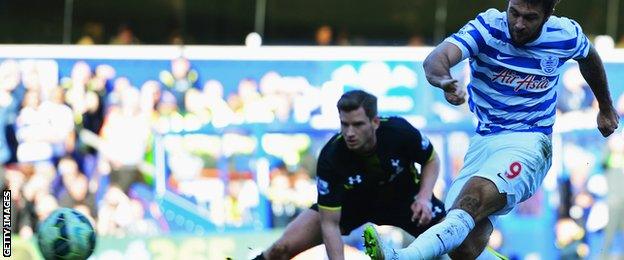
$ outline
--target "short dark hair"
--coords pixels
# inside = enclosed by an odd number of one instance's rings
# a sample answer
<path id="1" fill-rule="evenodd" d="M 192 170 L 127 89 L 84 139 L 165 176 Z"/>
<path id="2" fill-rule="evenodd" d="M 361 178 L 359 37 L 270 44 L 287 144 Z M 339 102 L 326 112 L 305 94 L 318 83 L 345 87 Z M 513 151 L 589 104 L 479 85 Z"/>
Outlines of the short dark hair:
<path id="1" fill-rule="evenodd" d="M 555 5 L 561 0 L 521 0 L 523 1 L 530 4 L 531 5 L 541 5 L 543 8 L 544 12 L 546 16 L 551 16 L 554 11 Z"/>
<path id="2" fill-rule="evenodd" d="M 342 95 L 337 104 L 338 111 L 348 112 L 356 110 L 361 107 L 364 109 L 365 113 L 370 120 L 377 116 L 377 98 L 373 95 L 361 90 L 354 90 L 346 92 Z"/>

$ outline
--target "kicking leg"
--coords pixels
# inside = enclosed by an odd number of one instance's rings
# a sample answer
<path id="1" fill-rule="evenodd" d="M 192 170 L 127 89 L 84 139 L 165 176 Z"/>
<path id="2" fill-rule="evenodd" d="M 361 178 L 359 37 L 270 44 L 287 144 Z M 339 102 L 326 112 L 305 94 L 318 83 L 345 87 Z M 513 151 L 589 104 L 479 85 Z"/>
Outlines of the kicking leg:
<path id="1" fill-rule="evenodd" d="M 471 177 L 463 187 L 458 197 L 455 201 L 445 220 L 429 229 L 415 240 L 409 247 L 398 252 L 400 257 L 418 258 L 429 259 L 447 253 L 460 245 L 474 228 L 475 224 L 484 221 L 491 214 L 501 209 L 506 205 L 506 194 L 501 194 L 495 184 L 490 180 L 480 177 Z"/>
<path id="2" fill-rule="evenodd" d="M 322 243 L 322 238 L 320 226 L 320 214 L 316 211 L 311 209 L 307 209 L 296 217 L 287 227 L 284 233 L 273 245 L 263 252 L 261 256 L 265 259 L 271 260 L 276 259 L 289 259 L 306 250 Z M 262 259 L 260 256 L 255 259 Z"/>
<path id="3" fill-rule="evenodd" d="M 501 209 L 505 206 L 507 201 L 506 194 L 499 193 L 498 187 L 491 181 L 481 177 L 476 176 L 470 178 L 463 187 L 452 208 L 448 213 L 446 218 L 441 222 L 435 225 L 419 236 L 416 239 L 409 247 L 396 251 L 396 255 L 400 259 L 431 259 L 449 252 L 458 247 L 475 227 L 475 223 L 479 223 L 484 220 L 491 214 Z M 379 259 L 391 259 L 393 255 L 385 255 Z M 384 253 L 389 253 L 393 251 L 390 250 L 383 250 Z M 374 244 L 379 244 L 376 240 Z"/>

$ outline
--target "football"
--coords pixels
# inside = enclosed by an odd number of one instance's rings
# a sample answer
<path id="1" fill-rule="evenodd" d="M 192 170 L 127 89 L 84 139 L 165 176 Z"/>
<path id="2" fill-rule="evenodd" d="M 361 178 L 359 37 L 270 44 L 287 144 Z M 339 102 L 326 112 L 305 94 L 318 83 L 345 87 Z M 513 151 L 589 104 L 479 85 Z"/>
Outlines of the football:
<path id="1" fill-rule="evenodd" d="M 51 213 L 44 221 L 40 223 L 37 233 L 37 238 L 40 251 L 42 255 L 45 259 L 70 259 L 75 260 L 88 258 L 94 250 L 96 241 L 96 236 L 95 231 L 90 221 L 82 214 L 74 209 L 66 208 L 60 208 Z"/>

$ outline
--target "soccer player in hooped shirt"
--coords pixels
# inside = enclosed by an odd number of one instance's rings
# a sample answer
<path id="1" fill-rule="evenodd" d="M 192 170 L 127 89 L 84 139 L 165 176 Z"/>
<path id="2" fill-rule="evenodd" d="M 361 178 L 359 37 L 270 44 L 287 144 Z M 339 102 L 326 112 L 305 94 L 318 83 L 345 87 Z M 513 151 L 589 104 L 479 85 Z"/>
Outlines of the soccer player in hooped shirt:
<path id="1" fill-rule="evenodd" d="M 377 113 L 377 100 L 375 96 L 360 90 L 355 90 L 344 93 L 337 104 L 340 118 L 341 131 L 330 139 L 322 150 L 318 158 L 317 175 L 318 202 L 295 218 L 288 226 L 282 236 L 267 250 L 254 259 L 290 259 L 301 252 L 324 243 L 329 259 L 343 259 L 344 255 L 341 234 L 346 235 L 356 228 L 368 222 L 399 227 L 414 236 L 418 236 L 428 228 L 442 219 L 445 211 L 443 203 L 432 195 L 433 186 L 439 174 L 439 159 L 430 141 L 408 122 L 400 117 L 378 118 Z M 418 163 L 421 167 L 420 175 L 413 163 Z"/>
<path id="2" fill-rule="evenodd" d="M 506 12 L 491 9 L 482 13 L 434 49 L 423 63 L 427 79 L 432 85 L 443 90 L 446 100 L 453 105 L 459 105 L 465 102 L 465 92 L 450 75 L 449 68 L 468 58 L 471 69 L 471 81 L 467 88 L 469 107 L 478 119 L 477 134 L 471 139 L 464 166 L 450 187 L 445 202 L 449 210 L 445 219 L 425 232 L 406 248 L 398 250 L 381 245 L 374 228 L 364 229 L 367 248 L 373 259 L 430 259 L 446 253 L 453 258 L 478 259 L 492 259 L 496 257 L 489 249 L 484 251 L 497 216 L 507 214 L 516 205 L 532 196 L 540 185 L 551 165 L 551 135 L 555 117 L 556 87 L 563 63 L 572 58 L 577 61 L 583 76 L 591 88 L 599 104 L 597 127 L 603 136 L 609 136 L 617 129 L 619 120 L 611 99 L 603 66 L 600 58 L 576 22 L 567 18 L 552 16 L 557 0 L 509 0 Z"/>

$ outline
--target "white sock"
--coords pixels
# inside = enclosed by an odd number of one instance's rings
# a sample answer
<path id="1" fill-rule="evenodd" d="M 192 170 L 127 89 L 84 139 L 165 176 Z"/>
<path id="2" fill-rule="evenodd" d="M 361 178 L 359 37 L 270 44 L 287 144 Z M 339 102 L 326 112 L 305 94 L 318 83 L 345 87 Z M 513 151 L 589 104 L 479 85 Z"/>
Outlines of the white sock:
<path id="1" fill-rule="evenodd" d="M 449 211 L 445 219 L 441 222 L 433 226 L 419 236 L 406 248 L 397 251 L 399 259 L 430 259 L 447 253 L 461 244 L 475 225 L 474 220 L 466 211 L 459 209 L 454 209 Z"/>
<path id="2" fill-rule="evenodd" d="M 387 247 L 382 247 L 382 250 L 384 255 L 384 259 L 389 260 L 399 260 L 397 250 L 393 249 L 395 248 Z"/>

